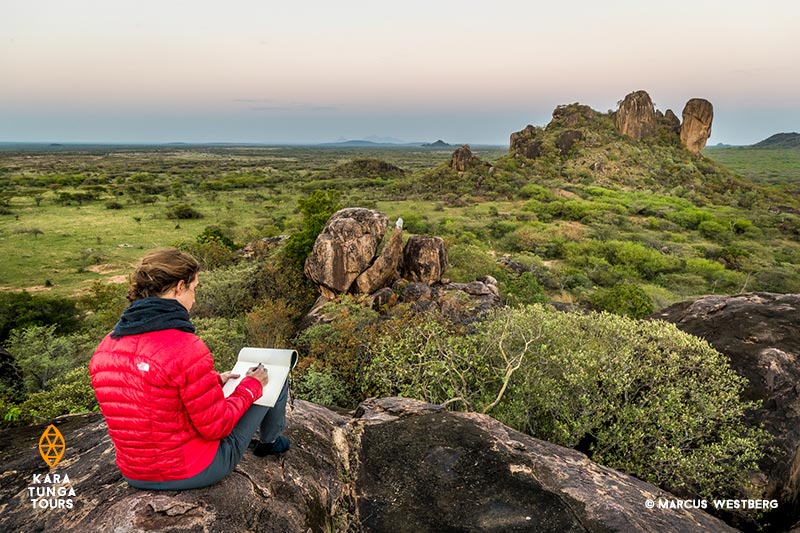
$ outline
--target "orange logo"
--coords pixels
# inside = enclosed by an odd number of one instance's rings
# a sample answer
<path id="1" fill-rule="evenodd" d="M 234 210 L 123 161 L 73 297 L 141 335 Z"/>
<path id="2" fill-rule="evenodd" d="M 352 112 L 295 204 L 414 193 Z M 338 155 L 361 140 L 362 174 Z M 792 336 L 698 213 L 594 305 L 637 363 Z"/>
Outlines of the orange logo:
<path id="1" fill-rule="evenodd" d="M 51 424 L 44 431 L 40 438 L 38 447 L 40 454 L 46 463 L 52 468 L 56 466 L 62 458 L 65 452 L 66 444 L 63 436 L 56 426 Z"/>

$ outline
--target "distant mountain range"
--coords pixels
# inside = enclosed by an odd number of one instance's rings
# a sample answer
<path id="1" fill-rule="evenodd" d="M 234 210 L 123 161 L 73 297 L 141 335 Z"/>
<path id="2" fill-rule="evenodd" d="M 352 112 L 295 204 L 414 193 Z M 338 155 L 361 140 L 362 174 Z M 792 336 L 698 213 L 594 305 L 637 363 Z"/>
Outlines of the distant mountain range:
<path id="1" fill-rule="evenodd" d="M 321 143 L 316 146 L 333 147 L 389 147 L 393 146 L 402 147 L 415 147 L 438 148 L 452 148 L 454 145 L 449 144 L 441 140 L 438 140 L 432 143 L 418 142 L 405 142 L 395 139 L 373 137 L 367 139 L 349 140 L 343 140 L 331 143 Z"/>
<path id="2" fill-rule="evenodd" d="M 755 148 L 800 148 L 800 133 L 794 132 L 789 133 L 779 133 L 774 135 L 751 146 Z"/>

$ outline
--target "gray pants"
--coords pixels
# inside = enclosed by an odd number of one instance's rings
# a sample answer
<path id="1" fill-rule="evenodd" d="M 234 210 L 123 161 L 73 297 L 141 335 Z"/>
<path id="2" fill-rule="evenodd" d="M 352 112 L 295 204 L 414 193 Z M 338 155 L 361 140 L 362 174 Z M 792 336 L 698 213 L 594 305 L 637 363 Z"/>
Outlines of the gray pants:
<path id="1" fill-rule="evenodd" d="M 153 481 L 140 481 L 124 478 L 133 487 L 145 490 L 183 490 L 199 488 L 211 485 L 221 480 L 231 472 L 242 458 L 256 429 L 259 428 L 259 437 L 261 441 L 266 443 L 274 441 L 278 437 L 285 426 L 285 412 L 288 390 L 288 381 L 284 387 L 274 407 L 270 408 L 253 404 L 242 416 L 229 435 L 221 440 L 216 454 L 210 465 L 200 473 L 192 477 L 184 479 L 159 482 Z"/>

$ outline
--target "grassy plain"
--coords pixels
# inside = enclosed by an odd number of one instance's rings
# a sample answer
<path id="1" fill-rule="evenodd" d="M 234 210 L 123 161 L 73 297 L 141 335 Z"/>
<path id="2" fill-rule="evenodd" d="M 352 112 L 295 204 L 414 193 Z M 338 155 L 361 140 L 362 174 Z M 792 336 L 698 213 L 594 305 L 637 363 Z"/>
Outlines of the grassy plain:
<path id="1" fill-rule="evenodd" d="M 704 155 L 726 166 L 744 177 L 757 183 L 770 184 L 792 184 L 796 186 L 800 185 L 800 148 L 763 148 L 741 147 L 709 147 L 704 150 Z"/>
<path id="2" fill-rule="evenodd" d="M 800 163 L 785 151 L 756 150 L 754 156 L 727 149 L 708 149 L 711 159 L 691 157 L 667 140 L 639 145 L 620 139 L 601 117 L 576 149 L 566 156 L 554 151 L 529 165 L 509 155 L 505 147 L 474 147 L 475 155 L 490 164 L 459 173 L 449 169 L 450 149 L 221 146 L 118 147 L 61 147 L 0 151 L 0 290 L 43 290 L 62 297 L 80 294 L 95 280 L 120 281 L 145 249 L 194 241 L 208 227 L 217 227 L 241 246 L 262 237 L 296 233 L 303 225 L 296 201 L 319 189 L 339 189 L 343 206 L 378 208 L 391 218 L 404 217 L 407 232 L 442 235 L 451 251 L 451 277 L 466 282 L 492 268 L 501 257 L 519 272 L 527 269 L 553 300 L 598 304 L 604 291 L 626 282 L 640 288 L 656 308 L 707 293 L 732 293 L 749 290 L 800 292 L 800 200 L 796 194 L 800 177 Z M 170 213 L 182 208 L 203 218 L 171 218 Z M 727 158 L 739 175 L 712 161 Z"/>

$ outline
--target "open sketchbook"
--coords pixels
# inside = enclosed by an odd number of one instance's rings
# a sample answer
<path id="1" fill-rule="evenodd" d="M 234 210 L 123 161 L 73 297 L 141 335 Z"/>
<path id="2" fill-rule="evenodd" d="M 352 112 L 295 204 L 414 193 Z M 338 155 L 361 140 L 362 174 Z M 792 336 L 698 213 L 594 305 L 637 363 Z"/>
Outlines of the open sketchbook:
<path id="1" fill-rule="evenodd" d="M 223 392 L 226 398 L 235 390 L 241 380 L 245 378 L 247 370 L 261 363 L 267 369 L 268 377 L 268 383 L 263 389 L 263 394 L 254 404 L 270 407 L 274 406 L 287 379 L 290 371 L 297 364 L 298 353 L 293 350 L 244 347 L 239 351 L 237 362 L 231 372 L 241 375 L 236 379 L 231 379 L 223 386 Z"/>

